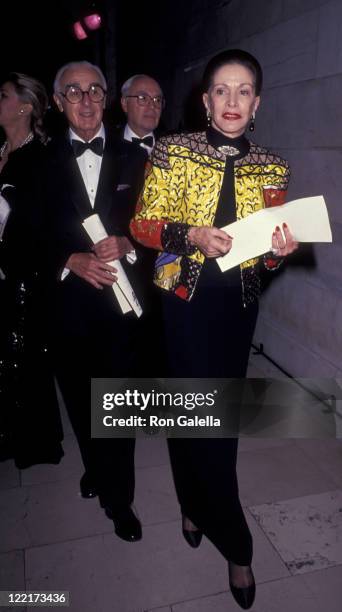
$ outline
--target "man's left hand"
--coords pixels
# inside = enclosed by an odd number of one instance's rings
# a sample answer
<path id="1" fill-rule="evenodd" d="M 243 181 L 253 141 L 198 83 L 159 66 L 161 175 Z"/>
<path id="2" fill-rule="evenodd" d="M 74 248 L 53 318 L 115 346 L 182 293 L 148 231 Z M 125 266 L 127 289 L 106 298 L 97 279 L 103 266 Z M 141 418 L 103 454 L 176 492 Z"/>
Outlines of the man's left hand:
<path id="1" fill-rule="evenodd" d="M 118 259 L 120 259 L 133 250 L 134 248 L 127 237 L 123 236 L 108 236 L 108 237 L 100 241 L 93 246 L 93 250 L 99 259 L 104 262 L 109 262 Z"/>

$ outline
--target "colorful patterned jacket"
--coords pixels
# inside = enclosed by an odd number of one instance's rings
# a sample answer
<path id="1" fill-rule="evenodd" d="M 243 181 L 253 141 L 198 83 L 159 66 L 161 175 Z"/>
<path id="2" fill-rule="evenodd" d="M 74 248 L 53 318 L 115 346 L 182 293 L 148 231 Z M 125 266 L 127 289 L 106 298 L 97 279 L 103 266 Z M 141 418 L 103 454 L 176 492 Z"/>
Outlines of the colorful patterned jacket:
<path id="1" fill-rule="evenodd" d="M 190 226 L 212 226 L 222 186 L 226 156 L 207 142 L 206 132 L 165 136 L 156 144 L 151 161 L 147 166 L 145 184 L 138 203 L 135 216 L 131 222 L 130 229 L 135 239 L 146 246 L 160 250 L 156 263 L 155 283 L 162 288 L 173 292 L 184 300 L 191 300 L 205 257 L 198 249 L 186 240 Z M 278 156 L 251 142 L 250 149 L 246 156 L 234 162 L 236 217 L 240 219 L 265 207 L 284 204 L 290 173 L 287 162 Z M 244 306 L 256 299 L 261 291 L 256 258 L 240 264 Z M 280 261 L 270 255 L 263 258 L 267 269 L 278 267 Z"/>

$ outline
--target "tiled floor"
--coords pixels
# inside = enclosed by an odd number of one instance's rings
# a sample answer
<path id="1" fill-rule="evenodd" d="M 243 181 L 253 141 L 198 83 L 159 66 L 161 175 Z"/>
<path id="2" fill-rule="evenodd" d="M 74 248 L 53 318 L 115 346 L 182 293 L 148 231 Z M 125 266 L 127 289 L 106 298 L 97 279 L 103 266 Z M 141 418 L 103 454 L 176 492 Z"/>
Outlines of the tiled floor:
<path id="1" fill-rule="evenodd" d="M 205 538 L 197 551 L 188 547 L 181 535 L 179 512 L 172 481 L 165 441 L 160 438 L 138 440 L 136 458 L 136 508 L 143 524 L 143 541 L 132 544 L 121 541 L 113 533 L 112 523 L 105 518 L 96 500 L 85 500 L 80 497 L 78 485 L 82 467 L 74 437 L 66 420 L 65 456 L 59 466 L 37 466 L 18 473 L 11 461 L 0 464 L 0 590 L 69 590 L 71 612 L 233 612 L 239 610 L 228 591 L 226 565 L 216 550 Z M 259 612 L 340 612 L 342 596 L 342 441 L 333 438 L 309 439 L 270 437 L 268 431 L 267 438 L 241 438 L 238 467 L 241 497 L 254 540 L 254 568 L 257 585 L 257 598 L 252 610 Z M 251 356 L 249 372 L 250 377 L 279 377 L 279 372 L 262 356 Z"/>

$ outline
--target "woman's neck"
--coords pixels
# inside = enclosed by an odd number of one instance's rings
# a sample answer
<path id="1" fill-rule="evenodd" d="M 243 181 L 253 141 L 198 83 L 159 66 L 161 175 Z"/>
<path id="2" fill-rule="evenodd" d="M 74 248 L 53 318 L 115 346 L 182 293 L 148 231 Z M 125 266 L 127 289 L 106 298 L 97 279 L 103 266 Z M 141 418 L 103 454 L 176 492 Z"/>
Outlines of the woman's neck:
<path id="1" fill-rule="evenodd" d="M 240 134 L 228 134 L 222 131 L 217 129 L 215 126 L 211 125 L 208 129 L 214 137 L 220 140 L 233 141 L 237 142 L 238 141 L 242 141 L 246 139 L 245 133 L 243 132 Z"/>
<path id="2" fill-rule="evenodd" d="M 12 128 L 5 128 L 6 141 L 7 145 L 6 146 L 6 153 L 8 154 L 21 147 L 30 136 L 31 135 L 30 124 L 25 124 L 27 125 L 16 126 Z"/>

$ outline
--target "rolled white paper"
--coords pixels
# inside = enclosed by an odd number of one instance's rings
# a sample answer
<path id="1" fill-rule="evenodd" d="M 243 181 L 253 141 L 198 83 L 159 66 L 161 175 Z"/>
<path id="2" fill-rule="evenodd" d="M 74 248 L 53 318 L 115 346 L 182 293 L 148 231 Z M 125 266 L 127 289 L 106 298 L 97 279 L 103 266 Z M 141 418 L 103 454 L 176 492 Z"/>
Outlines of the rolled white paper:
<path id="1" fill-rule="evenodd" d="M 124 314 L 132 310 L 134 311 L 137 317 L 141 316 L 143 311 L 120 261 L 118 260 L 113 260 L 108 264 L 117 269 L 117 282 L 113 283 L 112 288 L 115 295 Z M 108 237 L 108 235 L 97 213 L 85 218 L 82 224 L 93 242 L 95 244 L 101 240 Z"/>

